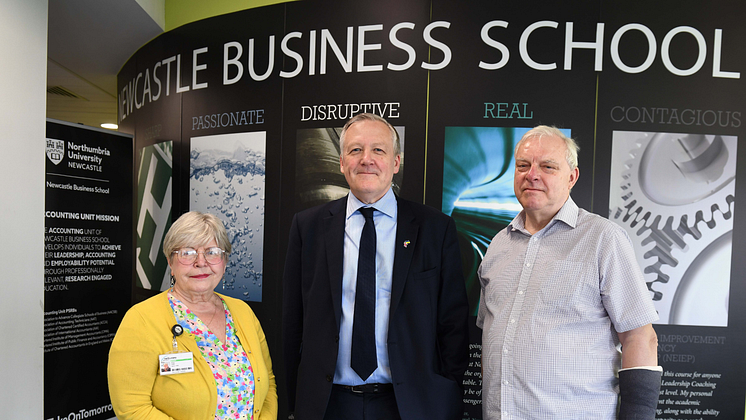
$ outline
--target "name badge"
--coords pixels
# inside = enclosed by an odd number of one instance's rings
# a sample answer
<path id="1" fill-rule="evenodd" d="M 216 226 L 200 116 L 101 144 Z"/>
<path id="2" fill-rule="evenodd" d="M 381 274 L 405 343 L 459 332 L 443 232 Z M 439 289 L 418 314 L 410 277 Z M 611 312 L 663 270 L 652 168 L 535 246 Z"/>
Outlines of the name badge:
<path id="1" fill-rule="evenodd" d="M 183 352 L 181 353 L 171 353 L 159 355 L 159 369 L 160 375 L 168 375 L 194 372 L 193 356 L 192 352 Z"/>

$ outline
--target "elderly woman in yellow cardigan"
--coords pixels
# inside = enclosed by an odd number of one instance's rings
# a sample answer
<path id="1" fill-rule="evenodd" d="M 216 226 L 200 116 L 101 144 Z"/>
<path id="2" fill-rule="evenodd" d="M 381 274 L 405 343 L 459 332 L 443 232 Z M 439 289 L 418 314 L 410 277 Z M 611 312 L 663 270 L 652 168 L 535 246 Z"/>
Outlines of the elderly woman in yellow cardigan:
<path id="1" fill-rule="evenodd" d="M 141 419 L 216 420 L 232 419 L 273 420 L 277 417 L 277 391 L 268 348 L 260 322 L 245 302 L 215 293 L 213 290 L 222 279 L 231 247 L 226 231 L 221 221 L 215 215 L 190 212 L 181 216 L 172 226 L 165 238 L 163 248 L 172 273 L 170 289 L 132 307 L 126 314 L 113 341 L 109 355 L 108 374 L 109 390 L 114 410 L 119 420 Z"/>

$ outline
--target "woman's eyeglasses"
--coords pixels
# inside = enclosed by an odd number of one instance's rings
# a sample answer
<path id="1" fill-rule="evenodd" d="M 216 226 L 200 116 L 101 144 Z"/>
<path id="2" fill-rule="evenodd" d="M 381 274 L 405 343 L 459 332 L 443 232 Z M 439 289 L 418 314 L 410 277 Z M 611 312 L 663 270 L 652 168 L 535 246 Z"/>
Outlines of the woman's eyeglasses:
<path id="1" fill-rule="evenodd" d="M 212 247 L 200 252 L 191 248 L 185 248 L 172 252 L 177 256 L 179 263 L 186 265 L 190 265 L 195 262 L 199 254 L 203 254 L 206 262 L 212 265 L 218 264 L 223 261 L 223 256 L 225 252 L 223 249 L 216 247 Z"/>

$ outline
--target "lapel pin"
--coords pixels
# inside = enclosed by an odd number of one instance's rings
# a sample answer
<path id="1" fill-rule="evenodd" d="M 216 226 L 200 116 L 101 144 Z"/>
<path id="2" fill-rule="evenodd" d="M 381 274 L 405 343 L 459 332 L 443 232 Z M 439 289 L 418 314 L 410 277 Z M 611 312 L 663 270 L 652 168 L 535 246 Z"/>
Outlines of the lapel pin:
<path id="1" fill-rule="evenodd" d="M 408 246 L 411 242 L 408 240 L 407 240 L 403 242 L 403 245 L 406 249 Z"/>

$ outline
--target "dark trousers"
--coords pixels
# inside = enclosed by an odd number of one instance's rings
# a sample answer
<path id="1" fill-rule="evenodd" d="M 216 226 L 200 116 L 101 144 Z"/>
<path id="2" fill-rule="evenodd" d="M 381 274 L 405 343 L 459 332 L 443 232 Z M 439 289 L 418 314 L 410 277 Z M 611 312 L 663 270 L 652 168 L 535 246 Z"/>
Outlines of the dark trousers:
<path id="1" fill-rule="evenodd" d="M 369 392 L 359 393 L 338 385 L 333 385 L 330 397 L 325 414 L 324 420 L 400 420 L 401 418 L 399 414 L 395 397 L 393 390 L 389 390 L 381 392 Z"/>

